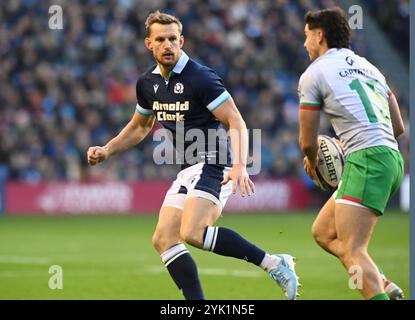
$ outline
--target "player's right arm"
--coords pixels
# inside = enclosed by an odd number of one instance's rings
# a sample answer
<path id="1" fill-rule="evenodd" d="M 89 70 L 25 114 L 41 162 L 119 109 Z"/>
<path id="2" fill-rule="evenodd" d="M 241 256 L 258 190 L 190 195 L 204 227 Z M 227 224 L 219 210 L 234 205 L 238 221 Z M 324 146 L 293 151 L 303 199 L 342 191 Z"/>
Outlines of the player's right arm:
<path id="1" fill-rule="evenodd" d="M 389 106 L 393 129 L 395 138 L 397 138 L 402 134 L 404 133 L 405 129 L 403 120 L 400 112 L 399 105 L 396 98 L 394 94 L 391 94 L 389 98 Z"/>
<path id="2" fill-rule="evenodd" d="M 88 149 L 87 155 L 88 163 L 92 166 L 104 161 L 114 155 L 122 152 L 138 144 L 146 137 L 153 127 L 155 120 L 155 116 L 151 115 L 143 115 L 136 111 L 135 114 L 127 125 L 123 128 L 121 132 L 104 146 L 95 146 Z"/>
<path id="3" fill-rule="evenodd" d="M 315 169 L 317 166 L 318 161 L 317 157 L 318 151 L 318 132 L 320 124 L 320 112 L 317 110 L 311 110 L 300 108 L 299 117 L 299 127 L 300 131 L 299 136 L 299 144 L 301 150 L 305 156 L 304 161 L 304 169 L 309 176 L 314 180 L 317 180 L 317 175 Z"/>
<path id="4" fill-rule="evenodd" d="M 322 100 L 320 90 L 317 82 L 317 74 L 310 69 L 308 69 L 300 78 L 298 90 L 300 103 L 299 120 L 299 145 L 301 150 L 305 156 L 304 161 L 304 169 L 309 176 L 314 180 L 317 180 L 317 176 L 315 170 L 318 161 L 317 157 L 318 151 L 318 135 L 320 123 L 320 113 L 322 105 Z"/>

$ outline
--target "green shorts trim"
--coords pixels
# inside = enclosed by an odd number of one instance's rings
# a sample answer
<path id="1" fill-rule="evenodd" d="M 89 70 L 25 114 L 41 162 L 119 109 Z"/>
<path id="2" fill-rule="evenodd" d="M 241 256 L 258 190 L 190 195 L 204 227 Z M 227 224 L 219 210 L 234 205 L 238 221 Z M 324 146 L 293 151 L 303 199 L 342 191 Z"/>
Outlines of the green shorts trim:
<path id="1" fill-rule="evenodd" d="M 344 170 L 336 197 L 336 199 L 342 199 L 356 203 L 368 208 L 375 210 L 377 215 L 383 215 L 387 204 L 392 195 L 398 190 L 404 175 L 404 161 L 400 152 L 385 146 L 380 146 L 360 150 L 352 153 L 347 157 Z"/>

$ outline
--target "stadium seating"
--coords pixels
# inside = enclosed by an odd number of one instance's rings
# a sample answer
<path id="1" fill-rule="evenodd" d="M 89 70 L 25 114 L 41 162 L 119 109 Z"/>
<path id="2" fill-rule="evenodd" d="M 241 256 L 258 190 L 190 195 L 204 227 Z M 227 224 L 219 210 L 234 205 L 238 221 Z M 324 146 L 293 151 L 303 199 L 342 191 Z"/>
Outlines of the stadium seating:
<path id="1" fill-rule="evenodd" d="M 151 55 L 143 45 L 145 18 L 150 11 L 160 7 L 180 17 L 184 25 L 185 51 L 192 57 L 212 67 L 220 74 L 246 120 L 248 128 L 262 128 L 262 177 L 302 177 L 302 156 L 297 144 L 298 135 L 296 86 L 299 76 L 309 64 L 303 45 L 303 16 L 306 11 L 322 5 L 333 5 L 334 1 L 207 1 L 192 1 L 180 2 L 164 0 L 150 1 L 135 0 L 111 2 L 77 0 L 63 6 L 64 30 L 50 30 L 47 26 L 48 3 L 39 1 L 8 2 L 0 4 L 0 88 L 0 178 L 33 182 L 58 180 L 69 181 L 86 181 L 102 179 L 139 180 L 173 177 L 177 171 L 174 167 L 157 168 L 152 159 L 153 141 L 148 138 L 141 146 L 119 156 L 117 161 L 112 161 L 92 171 L 87 169 L 86 152 L 88 146 L 104 144 L 123 127 L 135 110 L 135 83 L 137 76 L 153 63 Z M 407 155 L 408 139 L 403 138 L 404 154 Z M 402 105 L 403 113 L 408 120 L 408 105 Z M 323 132 L 329 126 L 323 122 Z"/>

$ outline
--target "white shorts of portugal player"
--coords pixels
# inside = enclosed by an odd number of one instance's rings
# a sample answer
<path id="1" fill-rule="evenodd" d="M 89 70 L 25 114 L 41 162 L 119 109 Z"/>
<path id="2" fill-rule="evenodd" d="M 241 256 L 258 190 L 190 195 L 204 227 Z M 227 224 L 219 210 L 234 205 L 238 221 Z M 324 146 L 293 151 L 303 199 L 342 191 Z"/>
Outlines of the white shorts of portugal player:
<path id="1" fill-rule="evenodd" d="M 177 175 L 177 177 L 167 192 L 162 207 L 172 207 L 183 210 L 185 200 L 189 197 L 198 197 L 210 200 L 223 209 L 232 191 L 232 181 L 230 181 L 225 185 L 220 185 L 224 178 L 232 168 L 221 165 L 198 163 L 182 170 Z"/>

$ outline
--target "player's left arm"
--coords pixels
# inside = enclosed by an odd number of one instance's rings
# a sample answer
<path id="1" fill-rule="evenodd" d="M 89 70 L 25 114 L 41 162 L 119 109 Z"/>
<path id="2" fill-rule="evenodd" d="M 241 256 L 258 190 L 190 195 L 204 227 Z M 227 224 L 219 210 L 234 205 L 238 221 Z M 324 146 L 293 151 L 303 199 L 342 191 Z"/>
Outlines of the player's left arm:
<path id="1" fill-rule="evenodd" d="M 221 104 L 221 105 L 214 110 L 212 112 L 215 117 L 229 129 L 232 149 L 233 161 L 232 169 L 224 179 L 222 184 L 226 184 L 230 180 L 234 181 L 232 191 L 234 194 L 238 185 L 242 196 L 249 195 L 255 191 L 254 183 L 250 179 L 247 170 L 248 144 L 249 144 L 247 128 L 245 123 L 239 111 L 236 106 L 231 96 Z"/>
<path id="2" fill-rule="evenodd" d="M 318 161 L 317 157 L 318 153 L 318 133 L 320 122 L 320 114 L 319 110 L 314 110 L 300 109 L 299 114 L 299 127 L 300 131 L 299 136 L 299 142 L 300 148 L 305 156 L 304 161 L 304 168 L 306 172 L 313 180 L 317 180 L 317 176 L 315 170 Z"/>
<path id="3" fill-rule="evenodd" d="M 389 98 L 389 106 L 393 129 L 395 138 L 398 138 L 400 135 L 404 133 L 405 129 L 403 120 L 400 112 L 399 105 L 396 98 L 394 94 L 391 94 Z"/>

